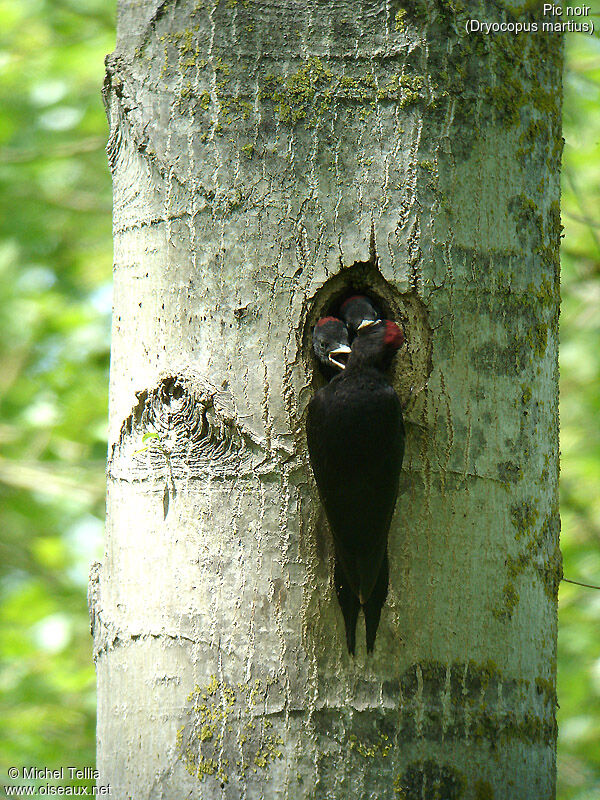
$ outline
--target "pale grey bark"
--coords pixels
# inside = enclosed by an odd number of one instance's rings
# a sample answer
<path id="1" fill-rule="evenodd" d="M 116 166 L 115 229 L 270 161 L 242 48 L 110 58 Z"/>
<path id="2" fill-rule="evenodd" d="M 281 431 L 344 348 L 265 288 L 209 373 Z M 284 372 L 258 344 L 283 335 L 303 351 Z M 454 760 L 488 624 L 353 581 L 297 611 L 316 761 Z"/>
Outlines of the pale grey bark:
<path id="1" fill-rule="evenodd" d="M 109 155 L 114 179 L 115 276 L 106 554 L 90 585 L 99 692 L 98 745 L 100 783 L 111 783 L 114 798 L 379 798 L 549 800 L 554 797 L 556 595 L 560 572 L 558 507 L 557 358 L 561 40 L 545 35 L 466 36 L 463 25 L 469 13 L 488 20 L 535 19 L 508 1 L 477 5 L 477 13 L 451 2 L 212 0 L 120 1 L 117 48 L 108 60 Z M 362 619 L 355 660 L 346 653 L 343 624 L 331 582 L 331 547 L 307 461 L 303 416 L 317 384 L 310 349 L 310 326 L 348 283 L 373 292 L 405 329 L 409 344 L 395 365 L 395 382 L 406 409 L 407 451 L 390 539 L 391 583 L 373 656 L 366 657 Z"/>

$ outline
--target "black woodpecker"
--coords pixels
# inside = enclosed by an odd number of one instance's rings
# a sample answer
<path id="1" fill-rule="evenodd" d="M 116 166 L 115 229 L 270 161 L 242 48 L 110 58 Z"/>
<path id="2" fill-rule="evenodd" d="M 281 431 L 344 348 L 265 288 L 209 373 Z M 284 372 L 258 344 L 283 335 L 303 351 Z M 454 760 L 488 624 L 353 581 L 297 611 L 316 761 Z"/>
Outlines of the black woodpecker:
<path id="1" fill-rule="evenodd" d="M 313 330 L 313 350 L 319 362 L 319 368 L 324 376 L 329 379 L 343 370 L 351 351 L 349 344 L 347 328 L 341 320 L 331 316 L 322 318 L 318 321 Z"/>
<path id="2" fill-rule="evenodd" d="M 348 298 L 342 303 L 339 313 L 342 320 L 345 323 L 352 338 L 361 330 L 376 322 L 380 321 L 380 317 L 379 312 L 370 299 L 363 295 L 355 295 Z"/>
<path id="3" fill-rule="evenodd" d="M 335 554 L 334 584 L 344 618 L 348 651 L 354 655 L 357 617 L 361 606 L 365 616 L 367 652 L 373 649 L 382 608 L 387 596 L 388 583 L 387 537 L 396 500 L 405 440 L 400 400 L 384 374 L 404 340 L 403 331 L 392 321 L 380 321 L 362 329 L 355 337 L 345 369 L 315 394 L 308 406 L 307 423 L 307 444 L 312 467 L 318 489 L 333 535 Z"/>

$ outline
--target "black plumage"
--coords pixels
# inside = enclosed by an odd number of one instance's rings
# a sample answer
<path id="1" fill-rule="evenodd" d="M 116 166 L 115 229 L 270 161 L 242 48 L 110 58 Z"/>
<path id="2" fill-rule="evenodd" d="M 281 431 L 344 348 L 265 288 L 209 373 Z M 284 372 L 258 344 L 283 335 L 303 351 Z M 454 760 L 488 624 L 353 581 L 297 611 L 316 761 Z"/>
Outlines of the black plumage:
<path id="1" fill-rule="evenodd" d="M 314 475 L 332 532 L 335 551 L 334 583 L 345 621 L 348 650 L 354 654 L 356 621 L 361 606 L 365 615 L 368 651 L 372 652 L 382 607 L 387 596 L 388 582 L 387 537 L 395 505 L 404 450 L 404 430 L 400 402 L 384 373 L 403 340 L 403 333 L 394 322 L 381 321 L 363 329 L 354 339 L 350 356 L 344 370 L 316 393 L 309 404 L 307 419 L 307 443 Z"/>
<path id="2" fill-rule="evenodd" d="M 355 336 L 359 330 L 363 330 L 370 325 L 380 321 L 381 318 L 378 310 L 369 297 L 362 295 L 353 295 L 345 300 L 340 307 L 339 315 L 342 321 L 346 324 L 351 338 Z"/>
<path id="3" fill-rule="evenodd" d="M 350 351 L 347 327 L 340 319 L 330 316 L 319 319 L 314 328 L 312 336 L 313 342 L 313 349 L 317 357 L 322 374 L 329 379 L 343 370 Z"/>

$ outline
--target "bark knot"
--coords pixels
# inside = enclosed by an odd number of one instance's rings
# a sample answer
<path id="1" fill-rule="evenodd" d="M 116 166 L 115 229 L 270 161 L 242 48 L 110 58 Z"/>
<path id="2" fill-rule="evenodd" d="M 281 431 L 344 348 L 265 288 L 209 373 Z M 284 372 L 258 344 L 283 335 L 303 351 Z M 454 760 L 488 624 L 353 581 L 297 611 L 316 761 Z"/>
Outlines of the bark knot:
<path id="1" fill-rule="evenodd" d="M 261 444 L 253 439 L 236 418 L 229 398 L 224 391 L 208 384 L 195 376 L 175 374 L 161 376 L 155 388 L 141 390 L 136 393 L 137 401 L 128 417 L 123 421 L 118 439 L 112 447 L 108 469 L 110 477 L 127 480 L 164 479 L 172 485 L 175 479 L 234 478 L 264 470 L 269 460 Z"/>

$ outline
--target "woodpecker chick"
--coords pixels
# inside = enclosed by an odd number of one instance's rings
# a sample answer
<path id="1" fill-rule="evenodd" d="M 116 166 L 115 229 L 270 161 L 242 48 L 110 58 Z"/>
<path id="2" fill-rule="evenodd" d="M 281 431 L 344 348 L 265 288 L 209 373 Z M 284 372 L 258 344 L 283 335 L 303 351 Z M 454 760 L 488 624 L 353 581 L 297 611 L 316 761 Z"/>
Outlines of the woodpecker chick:
<path id="1" fill-rule="evenodd" d="M 356 622 L 361 606 L 365 616 L 367 651 L 373 650 L 379 620 L 388 589 L 387 537 L 395 505 L 404 450 L 404 430 L 400 402 L 384 373 L 404 340 L 403 333 L 394 322 L 380 321 L 362 328 L 354 340 L 345 369 L 315 394 L 308 406 L 307 425 L 307 444 L 317 487 L 332 531 L 335 554 L 334 584 L 344 618 L 348 651 L 354 655 Z"/>
<path id="2" fill-rule="evenodd" d="M 331 316 L 320 319 L 313 330 L 313 350 L 318 360 L 321 372 L 329 379 L 344 369 L 351 350 L 349 345 L 347 328 L 341 320 Z"/>
<path id="3" fill-rule="evenodd" d="M 355 295 L 346 299 L 340 308 L 339 315 L 348 328 L 351 337 L 353 337 L 360 331 L 380 321 L 380 317 L 379 312 L 370 299 L 364 295 Z"/>

